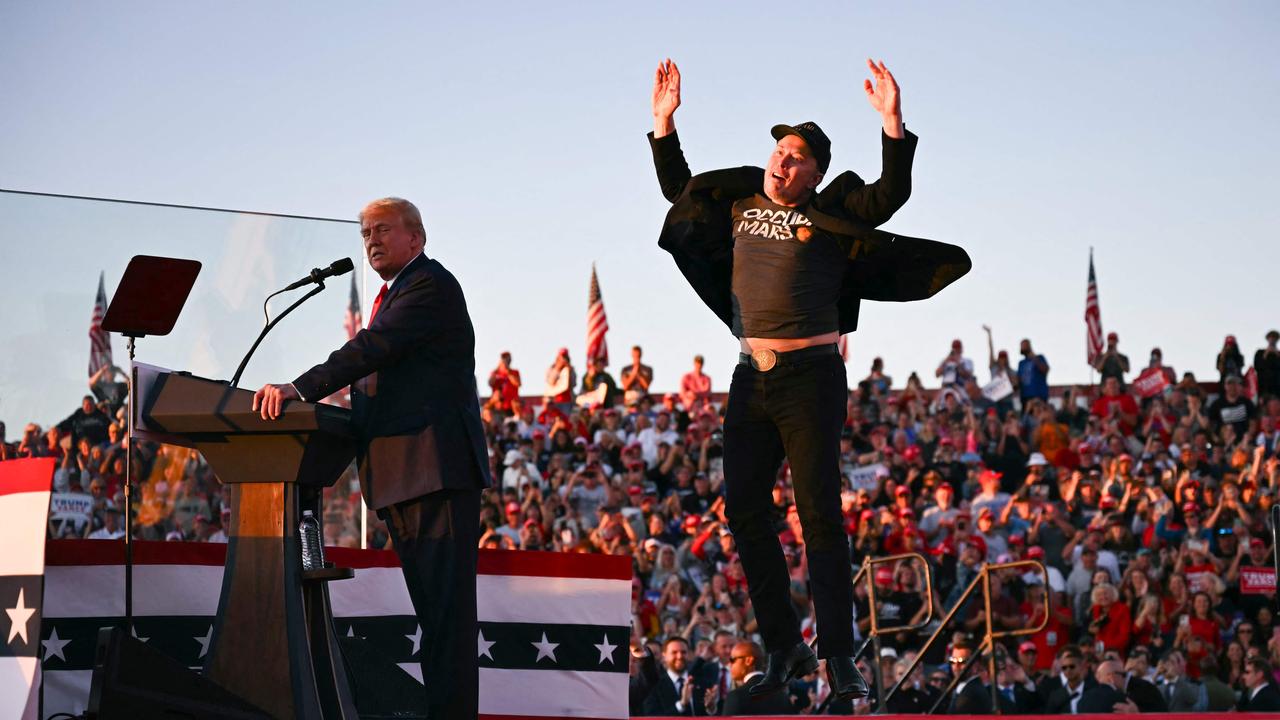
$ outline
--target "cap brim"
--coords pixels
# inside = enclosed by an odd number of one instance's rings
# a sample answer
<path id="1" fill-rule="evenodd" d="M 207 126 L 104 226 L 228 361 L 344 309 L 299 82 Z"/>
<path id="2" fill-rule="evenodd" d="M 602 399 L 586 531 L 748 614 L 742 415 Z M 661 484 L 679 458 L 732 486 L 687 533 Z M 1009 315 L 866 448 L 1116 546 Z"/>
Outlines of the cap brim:
<path id="1" fill-rule="evenodd" d="M 779 124 L 771 127 L 771 135 L 775 140 L 779 140 L 788 135 L 795 135 L 799 137 L 803 140 L 803 136 L 795 127 L 784 124 Z"/>

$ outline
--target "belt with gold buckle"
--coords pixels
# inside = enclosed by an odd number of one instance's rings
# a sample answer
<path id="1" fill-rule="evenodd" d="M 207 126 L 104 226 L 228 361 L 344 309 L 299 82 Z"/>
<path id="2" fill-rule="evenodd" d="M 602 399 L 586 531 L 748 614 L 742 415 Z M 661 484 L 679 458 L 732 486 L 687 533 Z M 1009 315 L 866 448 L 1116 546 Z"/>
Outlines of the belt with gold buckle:
<path id="1" fill-rule="evenodd" d="M 838 347 L 834 344 L 809 347 L 782 353 L 769 349 L 758 349 L 749 354 L 739 352 L 739 365 L 748 365 L 760 372 L 768 372 L 777 366 L 783 354 L 789 362 L 814 357 L 839 354 Z"/>

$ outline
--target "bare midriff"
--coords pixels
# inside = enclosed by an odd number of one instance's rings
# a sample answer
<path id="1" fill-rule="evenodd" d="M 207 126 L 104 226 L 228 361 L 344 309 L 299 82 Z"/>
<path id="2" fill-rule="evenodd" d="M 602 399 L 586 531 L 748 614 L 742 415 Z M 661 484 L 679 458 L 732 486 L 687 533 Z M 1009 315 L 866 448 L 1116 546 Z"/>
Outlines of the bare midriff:
<path id="1" fill-rule="evenodd" d="M 834 344 L 839 341 L 839 332 L 831 332 L 820 335 L 803 338 L 740 338 L 741 351 L 748 354 L 758 350 L 767 349 L 776 352 L 786 352 L 821 345 Z"/>

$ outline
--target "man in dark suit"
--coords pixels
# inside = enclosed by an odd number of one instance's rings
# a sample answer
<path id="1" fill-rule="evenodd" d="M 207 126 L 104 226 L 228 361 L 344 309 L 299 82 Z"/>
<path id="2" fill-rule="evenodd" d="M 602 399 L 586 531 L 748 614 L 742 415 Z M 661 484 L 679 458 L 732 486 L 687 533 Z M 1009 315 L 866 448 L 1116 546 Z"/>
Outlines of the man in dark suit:
<path id="1" fill-rule="evenodd" d="M 353 425 L 357 434 L 360 481 L 365 500 L 387 524 L 422 631 L 420 659 L 431 717 L 476 717 L 478 696 L 476 600 L 475 596 L 480 492 L 491 484 L 474 376 L 474 333 L 463 293 L 455 277 L 438 262 L 423 255 L 426 237 L 419 210 L 407 200 L 388 198 L 369 203 L 359 215 L 368 263 L 385 282 L 373 304 L 368 327 L 290 384 L 266 385 L 255 394 L 254 407 L 266 418 L 276 418 L 289 398 L 314 402 L 351 385 Z"/>
<path id="2" fill-rule="evenodd" d="M 993 714 L 987 666 L 980 658 L 966 671 L 965 669 L 975 650 L 968 644 L 956 643 L 948 660 L 953 674 L 963 674 L 954 691 L 946 713 L 956 715 Z"/>
<path id="3" fill-rule="evenodd" d="M 1126 694 L 1123 689 L 1127 679 L 1123 666 L 1119 660 L 1104 660 L 1099 666 L 1096 673 L 1097 685 L 1085 691 L 1076 708 L 1076 714 L 1097 713 L 1122 713 L 1133 714 L 1139 712 L 1138 707 Z"/>
<path id="4" fill-rule="evenodd" d="M 635 658 L 639 665 L 637 673 L 630 679 L 630 693 L 642 716 L 706 715 L 705 701 L 706 688 L 700 687 L 697 681 L 699 667 L 695 668 L 690 661 L 690 647 L 687 640 L 679 636 L 673 636 L 666 641 L 663 647 L 661 668 L 653 655 L 647 652 Z"/>
<path id="5" fill-rule="evenodd" d="M 1068 645 L 1061 648 L 1058 653 L 1059 674 L 1045 679 L 1038 688 L 1039 700 L 1039 712 L 1045 714 L 1075 714 L 1077 705 L 1084 694 L 1097 683 L 1089 674 L 1080 649 L 1074 645 Z"/>
<path id="6" fill-rule="evenodd" d="M 730 671 L 735 687 L 726 694 L 720 713 L 725 716 L 754 715 L 791 715 L 797 712 L 787 693 L 774 693 L 752 696 L 749 689 L 761 681 L 766 660 L 764 650 L 759 644 L 749 641 L 740 641 L 733 647 L 730 662 Z M 712 703 L 708 703 L 708 710 L 711 710 Z"/>
<path id="7" fill-rule="evenodd" d="M 1272 680 L 1273 676 L 1272 669 L 1266 661 L 1260 658 L 1255 658 L 1246 661 L 1243 679 L 1246 688 L 1241 697 L 1237 708 L 1243 712 L 1280 712 L 1280 691 Z"/>

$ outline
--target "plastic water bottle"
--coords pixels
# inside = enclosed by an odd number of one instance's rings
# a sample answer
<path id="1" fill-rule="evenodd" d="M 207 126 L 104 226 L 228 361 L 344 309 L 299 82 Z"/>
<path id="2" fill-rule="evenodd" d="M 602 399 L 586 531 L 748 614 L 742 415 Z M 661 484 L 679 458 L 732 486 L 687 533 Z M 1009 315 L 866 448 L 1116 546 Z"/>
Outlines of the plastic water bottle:
<path id="1" fill-rule="evenodd" d="M 320 529 L 318 521 L 311 510 L 304 510 L 302 519 L 299 525 L 299 535 L 301 543 L 302 567 L 304 571 L 318 570 L 324 567 L 323 547 L 320 538 Z"/>

